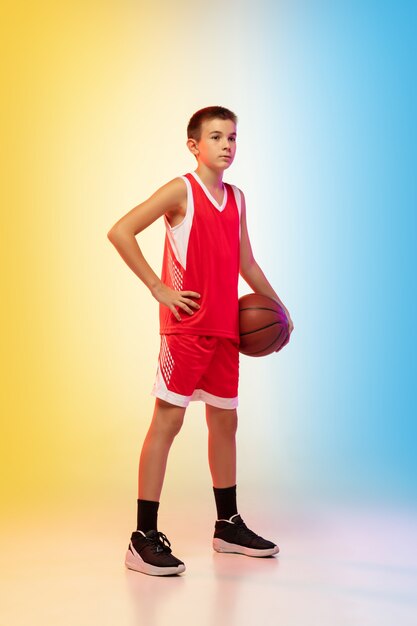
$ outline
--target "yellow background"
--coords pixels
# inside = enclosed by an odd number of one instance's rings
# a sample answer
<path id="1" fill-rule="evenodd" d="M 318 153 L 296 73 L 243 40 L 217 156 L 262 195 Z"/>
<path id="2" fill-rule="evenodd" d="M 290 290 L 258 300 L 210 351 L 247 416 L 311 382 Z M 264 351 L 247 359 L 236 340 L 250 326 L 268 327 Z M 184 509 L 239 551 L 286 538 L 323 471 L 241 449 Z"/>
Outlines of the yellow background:
<path id="1" fill-rule="evenodd" d="M 247 116 L 240 137 L 249 136 L 251 123 L 262 114 L 262 100 L 254 111 L 245 100 L 263 77 L 253 53 L 245 52 L 245 23 L 230 6 L 214 2 L 204 18 L 204 28 L 189 19 L 190 3 L 81 2 L 69 3 L 16 3 L 3 9 L 2 58 L 2 171 L 4 178 L 2 205 L 3 367 L 2 506 L 11 511 L 89 503 L 109 498 L 135 508 L 137 464 L 141 445 L 152 414 L 154 400 L 150 395 L 156 369 L 159 346 L 157 302 L 121 259 L 107 239 L 107 231 L 117 219 L 170 179 L 195 168 L 195 160 L 186 148 L 186 125 L 191 114 L 200 107 L 219 103 Z M 175 497 L 192 489 L 212 499 L 211 484 L 206 456 L 206 436 L 203 404 L 189 408 L 186 424 L 171 452 L 163 497 Z M 160 273 L 164 230 L 158 221 L 140 236 L 140 245 L 151 266 Z M 244 160 L 226 179 L 243 187 L 249 162 Z M 242 441 L 242 454 L 254 442 Z"/>

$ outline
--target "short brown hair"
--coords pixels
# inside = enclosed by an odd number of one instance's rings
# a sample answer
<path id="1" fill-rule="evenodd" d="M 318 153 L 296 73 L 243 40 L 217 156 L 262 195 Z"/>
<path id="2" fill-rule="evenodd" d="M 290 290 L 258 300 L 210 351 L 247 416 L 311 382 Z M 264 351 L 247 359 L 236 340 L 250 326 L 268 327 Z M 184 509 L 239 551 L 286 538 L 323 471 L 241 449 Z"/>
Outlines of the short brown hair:
<path id="1" fill-rule="evenodd" d="M 198 142 L 201 138 L 201 126 L 204 121 L 218 118 L 226 120 L 228 119 L 232 121 L 236 124 L 238 119 L 234 113 L 228 109 L 220 106 L 210 106 L 201 109 L 194 113 L 190 119 L 187 128 L 187 137 L 192 138 Z"/>

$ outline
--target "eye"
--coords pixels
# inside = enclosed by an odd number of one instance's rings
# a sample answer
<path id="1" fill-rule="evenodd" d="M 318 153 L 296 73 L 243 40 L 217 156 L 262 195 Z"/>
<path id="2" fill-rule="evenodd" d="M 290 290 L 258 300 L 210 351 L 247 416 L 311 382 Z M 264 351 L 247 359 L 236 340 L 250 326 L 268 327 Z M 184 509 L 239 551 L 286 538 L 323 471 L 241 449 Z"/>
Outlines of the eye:
<path id="1" fill-rule="evenodd" d="M 236 137 L 230 137 L 230 140 L 234 142 L 236 142 Z"/>
<path id="2" fill-rule="evenodd" d="M 214 139 L 218 139 L 219 137 L 219 135 L 216 135 L 211 137 Z"/>

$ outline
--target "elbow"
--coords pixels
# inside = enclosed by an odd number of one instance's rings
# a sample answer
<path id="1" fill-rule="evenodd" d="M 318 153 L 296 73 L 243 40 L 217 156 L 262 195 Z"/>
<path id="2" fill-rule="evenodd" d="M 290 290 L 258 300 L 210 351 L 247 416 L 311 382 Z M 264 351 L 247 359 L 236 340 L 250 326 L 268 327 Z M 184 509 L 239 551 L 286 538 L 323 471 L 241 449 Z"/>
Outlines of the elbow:
<path id="1" fill-rule="evenodd" d="M 117 222 L 107 233 L 107 238 L 113 243 L 121 240 L 130 239 L 136 235 L 128 229 L 125 225 L 122 225 Z"/>
<path id="2" fill-rule="evenodd" d="M 114 235 L 115 234 L 110 231 L 107 234 L 107 238 L 110 242 L 112 245 L 116 247 L 116 239 Z"/>
<path id="3" fill-rule="evenodd" d="M 254 258 L 252 257 L 249 261 L 244 264 L 242 264 L 241 263 L 239 272 L 241 276 L 245 279 L 246 279 L 246 277 L 250 276 L 257 264 Z"/>
<path id="4" fill-rule="evenodd" d="M 107 236 L 108 240 L 109 239 L 111 243 L 113 243 L 119 238 L 120 234 L 120 230 L 115 226 L 114 226 L 108 231 Z"/>
<path id="5" fill-rule="evenodd" d="M 113 225 L 110 229 L 107 234 L 107 238 L 111 241 L 114 236 L 115 230 L 115 226 Z"/>

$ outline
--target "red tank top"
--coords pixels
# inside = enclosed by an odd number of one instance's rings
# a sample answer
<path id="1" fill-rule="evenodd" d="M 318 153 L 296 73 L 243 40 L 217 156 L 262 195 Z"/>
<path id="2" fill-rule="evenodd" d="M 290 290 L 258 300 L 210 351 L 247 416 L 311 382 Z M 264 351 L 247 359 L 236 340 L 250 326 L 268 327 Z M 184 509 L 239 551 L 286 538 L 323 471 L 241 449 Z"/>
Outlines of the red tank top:
<path id="1" fill-rule="evenodd" d="M 166 230 L 161 278 L 162 282 L 177 291 L 196 291 L 202 297 L 194 299 L 201 307 L 191 315 L 178 308 L 182 321 L 178 321 L 167 306 L 159 304 L 160 334 L 169 334 L 178 333 L 230 337 L 239 341 L 238 281 L 239 277 L 240 243 L 240 193 L 238 187 L 223 182 L 224 196 L 221 205 L 215 200 L 195 171 L 181 176 L 187 187 L 187 208 L 185 217 L 181 223 L 172 228 L 164 215 Z"/>

